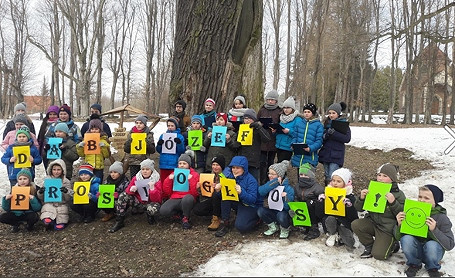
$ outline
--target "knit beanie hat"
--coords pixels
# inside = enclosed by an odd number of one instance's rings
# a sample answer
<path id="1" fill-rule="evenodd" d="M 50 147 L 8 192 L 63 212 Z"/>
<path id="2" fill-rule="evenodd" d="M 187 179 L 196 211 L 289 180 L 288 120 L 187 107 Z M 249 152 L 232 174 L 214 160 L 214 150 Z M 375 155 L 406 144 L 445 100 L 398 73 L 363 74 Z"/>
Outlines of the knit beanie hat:
<path id="1" fill-rule="evenodd" d="M 276 163 L 270 166 L 269 169 L 271 169 L 275 171 L 278 175 L 279 177 L 283 178 L 285 175 L 288 167 L 290 163 L 288 160 L 284 160 L 279 163 Z"/>
<path id="2" fill-rule="evenodd" d="M 68 114 L 71 118 L 71 108 L 66 104 L 64 104 L 59 108 L 59 112 L 64 112 L 68 113 Z"/>
<path id="3" fill-rule="evenodd" d="M 267 94 L 265 98 L 266 100 L 268 99 L 272 99 L 278 101 L 279 94 L 278 93 L 276 90 L 270 90 Z"/>
<path id="4" fill-rule="evenodd" d="M 174 107 L 178 104 L 182 106 L 183 110 L 185 110 L 187 105 L 185 101 L 183 100 L 178 100 L 174 105 Z"/>
<path id="5" fill-rule="evenodd" d="M 315 115 L 316 115 L 317 108 L 315 104 L 311 103 L 307 103 L 309 104 L 305 104 L 303 108 L 303 110 L 310 110 L 314 116 Z"/>
<path id="6" fill-rule="evenodd" d="M 18 114 L 13 117 L 13 121 L 15 124 L 19 122 L 25 124 L 28 122 L 27 119 L 27 117 L 23 114 Z"/>
<path id="7" fill-rule="evenodd" d="M 220 155 L 216 156 L 214 156 L 211 161 L 212 164 L 216 162 L 217 163 L 221 166 L 222 169 L 226 168 L 225 167 L 225 160 L 224 156 Z"/>
<path id="8" fill-rule="evenodd" d="M 397 182 L 399 177 L 399 167 L 390 163 L 385 163 L 387 164 L 384 164 L 378 168 L 377 173 L 382 173 L 388 176 L 392 181 L 393 182 Z"/>
<path id="9" fill-rule="evenodd" d="M 90 119 L 89 126 L 89 130 L 93 128 L 97 128 L 101 131 L 99 132 L 103 132 L 103 124 L 101 120 L 99 119 L 92 119 L 91 121 Z"/>
<path id="10" fill-rule="evenodd" d="M 346 108 L 346 104 L 343 102 L 339 102 L 341 103 L 333 103 L 333 104 L 329 106 L 327 111 L 333 110 L 334 111 L 339 115 L 341 115 L 342 111 Z"/>
<path id="11" fill-rule="evenodd" d="M 69 133 L 69 129 L 67 124 L 62 122 L 56 124 L 54 130 L 57 131 L 61 131 L 67 134 Z"/>
<path id="12" fill-rule="evenodd" d="M 51 105 L 50 107 L 49 105 L 46 115 L 49 116 L 49 113 L 52 112 L 56 113 L 58 116 L 59 111 L 59 107 L 55 105 Z"/>
<path id="13" fill-rule="evenodd" d="M 171 121 L 170 122 L 174 123 L 175 127 L 178 128 L 179 126 L 179 119 L 177 117 L 171 116 L 167 121 L 167 122 Z"/>
<path id="14" fill-rule="evenodd" d="M 343 181 L 346 187 L 347 185 L 348 187 L 349 182 L 352 178 L 351 179 L 352 174 L 350 170 L 346 168 L 339 168 L 332 173 L 331 177 L 333 178 L 333 176 L 339 176 Z"/>
<path id="15" fill-rule="evenodd" d="M 183 153 L 185 154 L 180 155 L 179 160 L 178 158 L 179 163 L 180 161 L 184 161 L 188 163 L 188 165 L 192 166 L 191 165 L 191 157 L 187 154 Z"/>
<path id="16" fill-rule="evenodd" d="M 18 110 L 22 110 L 25 111 L 26 109 L 26 104 L 23 102 L 16 104 L 14 108 L 14 111 L 17 112 Z"/>
<path id="17" fill-rule="evenodd" d="M 94 103 L 96 104 L 92 104 L 90 108 L 95 109 L 99 111 L 101 113 L 102 106 L 100 104 Z"/>
<path id="18" fill-rule="evenodd" d="M 25 176 L 29 178 L 29 180 L 32 180 L 32 176 L 31 171 L 27 168 L 23 168 L 17 173 L 16 178 L 17 179 L 19 179 L 20 176 Z"/>
<path id="19" fill-rule="evenodd" d="M 191 122 L 191 123 L 196 122 L 201 123 L 199 124 L 204 125 L 204 121 L 205 122 L 203 117 L 199 115 L 194 115 L 193 117 L 192 115 Z"/>
<path id="20" fill-rule="evenodd" d="M 252 109 L 247 109 L 244 114 L 244 118 L 246 117 L 251 119 L 255 121 L 257 121 L 257 116 L 256 112 Z"/>
<path id="21" fill-rule="evenodd" d="M 29 140 L 31 137 L 29 128 L 25 125 L 21 127 L 17 130 L 16 131 L 16 139 L 19 134 L 25 134 Z"/>
<path id="22" fill-rule="evenodd" d="M 212 103 L 215 108 L 215 101 L 211 98 L 209 98 L 205 100 L 204 105 L 207 101 L 208 102 Z"/>
<path id="23" fill-rule="evenodd" d="M 435 185 L 429 184 L 428 184 L 424 186 L 424 187 L 428 188 L 432 193 L 436 204 L 440 203 L 438 202 L 443 202 L 443 193 L 441 189 Z"/>
<path id="24" fill-rule="evenodd" d="M 140 164 L 141 169 L 144 168 L 151 169 L 152 171 L 154 170 L 155 162 L 151 159 L 147 159 L 143 160 Z"/>
<path id="25" fill-rule="evenodd" d="M 227 114 L 223 112 L 219 112 L 218 114 L 217 112 L 216 118 L 217 120 L 220 116 L 221 117 L 224 119 L 225 123 L 227 123 L 227 118 L 228 120 Z"/>
<path id="26" fill-rule="evenodd" d="M 148 125 L 147 124 L 148 117 L 146 115 L 140 114 L 142 115 L 138 115 L 135 120 L 136 121 L 141 121 L 144 125 Z"/>
<path id="27" fill-rule="evenodd" d="M 296 106 L 294 98 L 291 96 L 287 98 L 283 103 L 283 108 L 284 108 L 288 107 L 293 109 L 294 110 L 295 110 Z"/>
<path id="28" fill-rule="evenodd" d="M 299 174 L 303 174 L 309 177 L 310 178 L 314 179 L 315 177 L 314 171 L 314 167 L 310 164 L 308 162 L 303 164 L 299 167 Z"/>
<path id="29" fill-rule="evenodd" d="M 121 176 L 123 173 L 123 166 L 122 162 L 118 161 L 115 161 L 109 168 L 109 172 L 116 172 L 120 174 Z"/>
<path id="30" fill-rule="evenodd" d="M 234 103 L 237 99 L 238 100 L 243 104 L 244 104 L 245 106 L 246 102 L 244 97 L 239 95 L 240 96 L 236 96 L 234 99 Z"/>
<path id="31" fill-rule="evenodd" d="M 94 167 L 92 165 L 88 164 L 81 164 L 78 173 L 79 176 L 83 174 L 87 174 L 91 176 L 92 177 L 94 175 L 93 170 L 94 172 Z"/>

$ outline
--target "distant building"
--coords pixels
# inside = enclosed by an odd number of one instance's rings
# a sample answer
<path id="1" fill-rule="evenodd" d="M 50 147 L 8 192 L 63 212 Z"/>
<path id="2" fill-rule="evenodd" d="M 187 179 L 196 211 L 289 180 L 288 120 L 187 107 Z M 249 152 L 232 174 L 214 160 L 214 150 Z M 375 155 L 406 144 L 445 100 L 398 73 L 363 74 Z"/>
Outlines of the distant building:
<path id="1" fill-rule="evenodd" d="M 431 100 L 431 114 L 442 114 L 444 99 L 444 93 L 447 92 L 446 108 L 446 113 L 449 114 L 452 96 L 453 83 L 452 76 L 451 59 L 434 44 L 430 44 L 415 58 L 412 69 L 412 77 L 413 89 L 412 93 L 413 97 L 413 113 L 423 114 L 427 106 L 427 102 Z M 407 85 L 407 75 L 405 75 L 399 89 L 399 110 L 401 113 L 405 112 L 404 106 L 405 102 L 405 97 Z M 445 78 L 445 67 L 446 63 L 448 72 L 447 87 L 444 80 Z"/>
<path id="2" fill-rule="evenodd" d="M 27 109 L 27 114 L 31 114 L 43 112 L 41 113 L 45 114 L 47 110 L 47 109 L 51 104 L 51 98 L 48 96 L 24 96 L 24 102 L 26 103 Z"/>

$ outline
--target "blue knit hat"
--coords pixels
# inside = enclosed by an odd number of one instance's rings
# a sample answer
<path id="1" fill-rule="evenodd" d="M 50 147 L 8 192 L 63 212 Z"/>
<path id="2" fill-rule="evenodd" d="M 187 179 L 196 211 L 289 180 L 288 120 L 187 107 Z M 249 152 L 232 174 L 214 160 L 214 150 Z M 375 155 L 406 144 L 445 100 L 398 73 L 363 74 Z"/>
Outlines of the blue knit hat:
<path id="1" fill-rule="evenodd" d="M 69 129 L 67 124 L 62 122 L 57 124 L 56 125 L 54 129 L 56 131 L 61 131 L 67 134 L 69 133 Z"/>
<path id="2" fill-rule="evenodd" d="M 17 172 L 16 179 L 19 179 L 20 176 L 25 176 L 29 178 L 29 180 L 32 180 L 32 175 L 30 170 L 26 168 L 22 168 L 18 173 Z"/>

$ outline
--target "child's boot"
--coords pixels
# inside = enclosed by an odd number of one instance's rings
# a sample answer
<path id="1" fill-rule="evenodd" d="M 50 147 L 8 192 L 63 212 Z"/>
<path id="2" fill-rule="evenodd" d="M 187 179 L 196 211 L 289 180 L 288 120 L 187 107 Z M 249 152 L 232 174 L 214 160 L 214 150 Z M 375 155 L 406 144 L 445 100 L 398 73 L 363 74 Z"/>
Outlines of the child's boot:
<path id="1" fill-rule="evenodd" d="M 215 234 L 216 237 L 223 237 L 228 233 L 230 229 L 229 225 L 229 221 L 227 219 L 220 224 L 220 228 L 218 230 Z"/>
<path id="2" fill-rule="evenodd" d="M 280 233 L 279 238 L 282 239 L 287 239 L 289 236 L 290 229 L 289 228 L 285 228 L 281 226 L 280 229 Z"/>
<path id="3" fill-rule="evenodd" d="M 123 227 L 124 227 L 124 218 L 126 217 L 122 216 L 117 216 L 116 219 L 116 221 L 113 227 L 111 227 L 108 231 L 112 233 L 113 233 L 119 230 Z"/>
<path id="4" fill-rule="evenodd" d="M 305 239 L 303 240 L 307 240 L 306 241 L 314 239 L 319 237 L 320 236 L 320 232 L 317 224 L 310 227 L 308 234 L 303 238 Z"/>
<path id="5" fill-rule="evenodd" d="M 365 246 L 364 252 L 362 253 L 360 257 L 363 258 L 371 258 L 372 256 L 371 252 L 372 250 L 373 245 L 372 244 L 370 245 Z"/>
<path id="6" fill-rule="evenodd" d="M 218 229 L 220 225 L 220 218 L 219 220 L 218 216 L 213 215 L 212 218 L 211 223 L 208 227 L 209 232 L 210 231 L 214 231 L 218 230 Z"/>
<path id="7" fill-rule="evenodd" d="M 267 229 L 264 233 L 264 235 L 269 236 L 273 235 L 273 234 L 279 230 L 278 226 L 275 222 L 271 222 L 273 223 L 268 224 L 268 231 Z"/>
<path id="8" fill-rule="evenodd" d="M 150 225 L 156 224 L 156 221 L 154 216 L 147 213 L 147 220 Z"/>

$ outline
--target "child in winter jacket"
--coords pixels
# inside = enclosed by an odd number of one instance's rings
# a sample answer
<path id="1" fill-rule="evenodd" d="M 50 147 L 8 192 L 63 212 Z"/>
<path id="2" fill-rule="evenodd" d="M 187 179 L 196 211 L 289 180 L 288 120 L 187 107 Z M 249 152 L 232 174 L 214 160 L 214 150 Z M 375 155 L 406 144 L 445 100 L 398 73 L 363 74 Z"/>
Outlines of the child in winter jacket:
<path id="1" fill-rule="evenodd" d="M 77 146 L 77 152 L 80 157 L 83 157 L 85 162 L 88 163 L 94 167 L 94 175 L 102 181 L 103 180 L 104 172 L 105 159 L 109 158 L 111 154 L 110 151 L 110 146 L 108 142 L 107 134 L 103 130 L 103 124 L 100 119 L 92 119 L 89 124 L 89 128 L 87 133 L 100 133 L 100 143 L 99 141 L 100 154 L 85 154 L 84 149 L 85 141 L 80 142 Z"/>
<path id="2" fill-rule="evenodd" d="M 282 162 L 270 165 L 268 175 L 270 180 L 263 185 L 260 186 L 258 190 L 259 194 L 264 200 L 264 206 L 258 208 L 258 215 L 268 226 L 268 230 L 264 231 L 264 235 L 269 236 L 280 230 L 279 238 L 284 239 L 288 238 L 291 224 L 291 220 L 288 213 L 290 209 L 288 203 L 294 201 L 294 188 L 289 183 L 286 173 L 287 169 L 290 164 L 289 160 L 283 160 Z M 268 197 L 271 192 L 279 186 L 283 186 L 284 188 L 280 197 L 283 199 L 283 208 L 279 210 L 269 208 Z"/>
<path id="3" fill-rule="evenodd" d="M 443 201 L 443 191 L 435 185 L 428 184 L 419 188 L 418 201 L 428 203 L 432 205 L 430 216 L 426 219 L 425 223 L 428 227 L 428 233 L 426 238 L 418 237 L 411 235 L 401 233 L 400 230 L 401 225 L 406 215 L 405 211 L 399 212 L 396 217 L 398 223 L 395 229 L 395 235 L 396 239 L 400 240 L 402 250 L 407 259 L 406 264 L 408 267 L 405 273 L 408 277 L 414 277 L 420 269 L 423 263 L 430 277 L 441 277 L 439 271 L 441 267 L 440 263 L 445 252 L 454 249 L 454 236 L 452 230 L 452 224 L 447 215 L 446 209 L 442 207 L 439 203 Z"/>
<path id="4" fill-rule="evenodd" d="M 228 121 L 232 123 L 234 128 L 234 132 L 238 133 L 238 129 L 239 125 L 243 123 L 243 118 L 244 114 L 248 108 L 247 107 L 245 98 L 241 95 L 239 95 L 234 98 L 234 101 L 231 109 L 229 109 L 228 114 Z"/>
<path id="5" fill-rule="evenodd" d="M 316 212 L 322 220 L 323 225 L 327 231 L 328 237 L 326 240 L 326 245 L 331 247 L 338 243 L 339 245 L 344 244 L 348 250 L 353 250 L 355 242 L 353 233 L 351 227 L 351 222 L 358 218 L 358 214 L 353 205 L 356 199 L 353 193 L 352 179 L 351 178 L 352 174 L 350 170 L 346 168 L 339 168 L 332 173 L 331 180 L 327 187 L 338 188 L 346 188 L 346 194 L 343 201 L 345 208 L 345 216 L 337 216 L 325 214 L 325 194 L 321 194 L 318 198 L 318 202 L 316 205 Z"/>
<path id="6" fill-rule="evenodd" d="M 176 191 L 173 187 L 175 177 L 173 172 L 164 180 L 163 189 L 164 198 L 170 198 L 162 204 L 160 211 L 160 214 L 164 216 L 183 215 L 181 219 L 183 229 L 191 229 L 191 223 L 189 222 L 192 209 L 196 203 L 198 197 L 197 184 L 199 181 L 199 174 L 194 169 L 190 167 L 191 163 L 191 158 L 186 154 L 182 154 L 178 160 L 178 168 L 191 170 L 188 176 L 188 182 L 189 184 L 188 191 Z"/>
<path id="7" fill-rule="evenodd" d="M 339 132 L 332 127 L 332 123 L 335 121 L 339 121 L 346 122 L 347 120 L 342 112 L 346 108 L 346 104 L 343 102 L 335 103 L 328 107 L 328 116 L 324 122 L 323 144 L 318 153 L 319 157 L 319 163 L 322 163 L 324 167 L 325 185 L 329 183 L 331 179 L 331 174 L 337 169 L 343 166 L 345 153 L 345 144 L 350 142 L 351 138 L 351 132 L 348 126 L 346 133 Z"/>
<path id="8" fill-rule="evenodd" d="M 115 186 L 114 198 L 114 202 L 117 202 L 119 195 L 124 192 L 128 186 L 130 181 L 123 171 L 123 164 L 119 161 L 115 161 L 109 168 L 109 174 L 107 177 L 105 184 L 114 184 Z M 115 216 L 115 208 L 104 208 L 103 210 L 105 213 L 104 217 L 100 220 L 103 222 L 107 222 Z"/>
<path id="9" fill-rule="evenodd" d="M 207 154 L 207 150 L 205 146 L 201 145 L 199 150 L 192 150 L 191 147 L 192 142 L 194 139 L 188 137 L 189 131 L 196 130 L 202 130 L 202 142 L 204 142 L 204 137 L 206 131 L 204 125 L 203 118 L 199 115 L 194 115 L 191 119 L 191 124 L 186 131 L 182 133 L 182 134 L 185 139 L 186 150 L 185 152 L 192 158 L 192 162 L 191 167 L 195 169 L 199 173 L 205 172 L 205 167 Z"/>
<path id="10" fill-rule="evenodd" d="M 147 219 L 149 224 L 152 225 L 156 223 L 155 215 L 159 212 L 162 201 L 162 186 L 160 180 L 159 173 L 154 169 L 155 164 L 153 160 L 149 159 L 143 160 L 140 165 L 141 169 L 131 180 L 128 186 L 123 193 L 120 194 L 118 199 L 115 204 L 116 214 L 116 222 L 109 232 L 115 232 L 124 227 L 124 221 L 128 208 L 130 207 L 142 210 L 146 210 Z M 141 197 L 137 183 L 139 180 L 148 180 L 149 189 L 148 194 L 148 199 L 144 201 Z"/>
<path id="11" fill-rule="evenodd" d="M 296 125 L 302 125 L 302 118 L 298 115 L 298 111 L 295 110 L 295 101 L 292 96 L 284 101 L 283 106 L 282 112 L 280 115 L 280 125 L 283 127 L 282 132 L 275 132 L 276 142 L 275 146 L 277 149 L 277 162 L 280 162 L 284 160 L 289 160 L 290 162 L 293 152 L 291 145 Z"/>
<path id="12" fill-rule="evenodd" d="M 72 139 L 76 143 L 82 140 L 81 135 L 80 127 L 75 123 L 71 117 L 71 109 L 67 104 L 63 104 L 63 105 L 59 107 L 58 117 L 59 117 L 58 121 L 51 124 L 48 129 L 45 135 L 46 141 L 47 144 L 47 138 L 54 137 L 55 137 L 55 126 L 59 123 L 63 123 L 67 124 L 68 128 L 68 138 Z"/>
<path id="13" fill-rule="evenodd" d="M 15 129 L 12 130 L 7 133 L 1 145 L 3 151 L 5 151 L 9 145 L 13 144 L 15 142 L 16 138 L 16 134 L 17 130 L 23 126 L 27 126 L 26 124 L 27 120 L 26 115 L 22 114 L 17 114 L 13 119 L 13 121 L 15 125 Z M 38 148 L 39 148 L 39 144 L 35 135 L 31 132 L 30 131 L 30 135 L 33 141 L 33 144 Z"/>
<path id="14" fill-rule="evenodd" d="M 398 188 L 398 178 L 399 174 L 397 165 L 387 163 L 379 167 L 377 173 L 377 181 L 385 183 L 392 183 L 391 191 L 384 196 L 387 200 L 384 213 L 369 212 L 362 218 L 353 221 L 351 224 L 352 229 L 358 237 L 360 242 L 364 245 L 365 249 L 360 258 L 368 258 L 373 257 L 379 260 L 385 260 L 389 258 L 393 252 L 399 251 L 399 245 L 393 235 L 393 230 L 397 223 L 396 217 L 399 212 L 403 211 L 405 199 L 405 194 Z M 360 198 L 355 201 L 354 206 L 358 211 L 364 211 L 363 208 L 368 189 L 363 189 L 360 194 Z"/>
<path id="15" fill-rule="evenodd" d="M 18 157 L 14 156 L 13 148 L 17 146 L 30 146 L 30 155 L 27 159 L 30 161 L 32 166 L 29 169 L 31 173 L 31 181 L 33 181 L 35 176 L 35 165 L 38 165 L 42 163 L 42 159 L 38 149 L 33 143 L 28 127 L 24 125 L 16 131 L 16 141 L 12 144 L 8 146 L 6 150 L 1 159 L 3 164 L 5 164 L 7 167 L 8 176 L 10 181 L 10 185 L 13 186 L 17 183 L 16 177 L 21 168 L 15 168 L 13 164 L 17 161 Z"/>
<path id="16" fill-rule="evenodd" d="M 16 177 L 18 183 L 14 186 L 23 187 L 30 187 L 29 204 L 29 210 L 11 210 L 11 202 L 12 194 L 10 193 L 3 197 L 2 202 L 2 207 L 5 212 L 0 215 L 0 222 L 7 224 L 12 225 L 12 232 L 15 233 L 19 231 L 19 226 L 22 221 L 26 221 L 26 228 L 28 231 L 32 231 L 35 223 L 39 220 L 38 212 L 39 212 L 41 208 L 41 204 L 35 195 L 36 191 L 35 185 L 32 181 L 32 175 L 29 169 L 24 168 L 19 171 Z"/>
<path id="17" fill-rule="evenodd" d="M 46 171 L 47 173 L 47 178 L 56 179 L 62 179 L 62 187 L 59 189 L 62 193 L 62 198 L 61 202 L 44 202 L 45 198 L 44 199 L 45 190 L 44 185 L 38 190 L 37 195 L 43 204 L 41 211 L 40 219 L 42 220 L 46 228 L 46 229 L 63 230 L 66 226 L 69 221 L 69 205 L 72 199 L 71 196 L 72 191 L 71 184 L 70 180 L 65 176 L 66 167 L 65 162 L 61 159 L 57 159 L 50 162 L 48 167 Z"/>
<path id="18" fill-rule="evenodd" d="M 201 115 L 204 120 L 205 125 L 205 129 L 208 130 L 212 127 L 212 124 L 216 121 L 216 117 L 217 113 L 215 107 L 215 100 L 211 98 L 207 98 L 204 103 L 204 110 L 201 114 Z"/>
<path id="19" fill-rule="evenodd" d="M 99 187 L 101 180 L 97 177 L 93 175 L 94 167 L 89 164 L 81 164 L 78 173 L 78 182 L 90 182 L 90 186 L 88 194 L 89 200 L 89 204 L 74 204 L 74 202 L 70 205 L 71 209 L 80 215 L 80 220 L 85 223 L 89 223 L 94 221 L 96 216 L 98 199 L 97 194 L 99 191 Z M 74 183 L 73 185 L 73 193 L 74 191 Z M 75 192 L 72 197 L 74 197 Z"/>
<path id="20" fill-rule="evenodd" d="M 129 167 L 130 180 L 141 170 L 140 163 L 145 160 L 149 158 L 151 154 L 154 154 L 156 150 L 154 140 L 154 135 L 150 128 L 147 125 L 147 121 L 148 119 L 146 115 L 138 115 L 135 120 L 135 125 L 128 134 L 127 139 L 124 145 L 125 156 L 124 159 L 124 167 Z M 146 153 L 144 154 L 131 154 L 131 150 L 132 136 L 131 135 L 135 133 L 146 133 L 145 143 Z M 124 168 L 125 175 L 128 169 Z"/>

